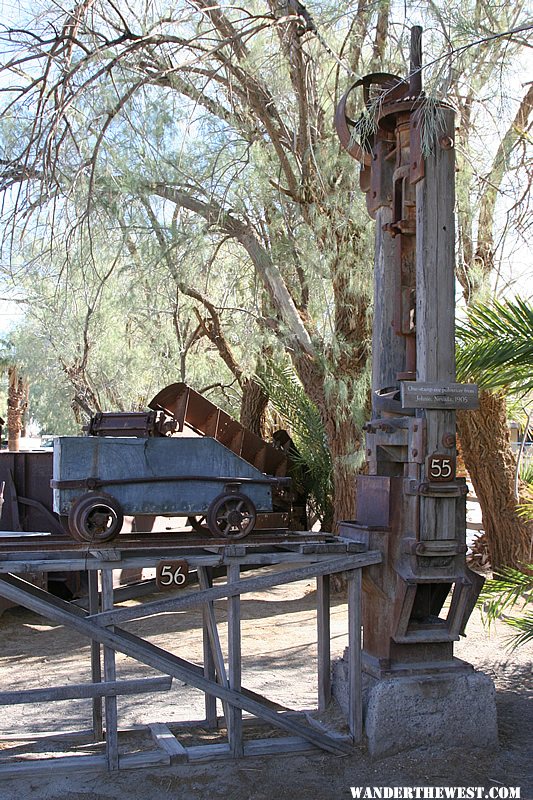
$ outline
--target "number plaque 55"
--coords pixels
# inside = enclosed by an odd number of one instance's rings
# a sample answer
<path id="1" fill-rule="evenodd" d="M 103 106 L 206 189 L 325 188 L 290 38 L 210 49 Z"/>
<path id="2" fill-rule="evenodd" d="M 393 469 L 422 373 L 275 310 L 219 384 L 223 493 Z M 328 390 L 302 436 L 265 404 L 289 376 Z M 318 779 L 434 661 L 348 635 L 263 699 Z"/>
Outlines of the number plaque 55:
<path id="1" fill-rule="evenodd" d="M 454 480 L 456 475 L 456 457 L 444 454 L 433 454 L 427 457 L 426 466 L 426 474 L 429 481 L 444 482 L 450 482 Z"/>

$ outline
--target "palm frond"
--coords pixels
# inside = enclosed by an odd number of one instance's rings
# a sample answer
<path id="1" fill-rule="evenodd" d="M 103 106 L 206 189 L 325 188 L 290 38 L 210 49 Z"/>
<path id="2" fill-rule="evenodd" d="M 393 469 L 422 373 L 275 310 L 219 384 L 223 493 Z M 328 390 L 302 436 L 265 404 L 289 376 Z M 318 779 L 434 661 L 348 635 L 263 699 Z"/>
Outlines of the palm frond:
<path id="1" fill-rule="evenodd" d="M 527 601 L 533 593 L 533 564 L 524 565 L 524 570 L 507 567 L 498 572 L 492 580 L 486 581 L 477 603 L 482 606 L 487 617 L 494 619 L 502 615 L 503 611 L 513 606 L 521 600 Z"/>
<path id="2" fill-rule="evenodd" d="M 331 515 L 333 485 L 331 456 L 327 442 L 324 427 L 318 409 L 305 392 L 290 363 L 269 361 L 256 378 L 264 388 L 274 408 L 283 421 L 297 449 L 297 453 L 292 455 L 293 461 L 297 462 L 301 470 L 306 489 L 309 494 L 317 516 L 322 520 Z"/>
<path id="3" fill-rule="evenodd" d="M 533 502 L 527 502 L 518 505 L 516 510 L 519 517 L 527 521 L 529 520 L 533 520 Z"/>
<path id="4" fill-rule="evenodd" d="M 505 620 L 506 624 L 514 628 L 517 632 L 507 637 L 508 646 L 511 651 L 533 640 L 533 611 L 529 611 L 526 615 L 515 618 L 506 618 Z"/>
<path id="5" fill-rule="evenodd" d="M 467 323 L 457 325 L 457 338 L 459 346 L 457 361 L 458 374 L 461 379 L 473 378 L 484 388 L 518 390 L 524 393 L 533 389 L 533 306 L 530 302 L 517 297 L 514 301 L 501 302 L 495 301 L 491 304 L 477 304 L 470 309 Z"/>
<path id="6" fill-rule="evenodd" d="M 525 483 L 533 486 L 533 461 L 523 461 L 520 465 L 520 469 L 519 473 L 520 475 L 520 479 Z"/>
<path id="7" fill-rule="evenodd" d="M 533 600 L 533 564 L 526 564 L 522 570 L 511 568 L 502 569 L 495 578 L 486 582 L 478 600 L 478 605 L 482 611 L 482 619 L 490 625 L 497 620 L 501 620 L 505 623 L 518 631 L 507 638 L 508 644 L 512 650 L 533 638 L 533 611 L 527 611 L 524 615 L 523 610 Z M 520 616 L 509 616 L 506 612 L 520 604 L 522 608 Z"/>

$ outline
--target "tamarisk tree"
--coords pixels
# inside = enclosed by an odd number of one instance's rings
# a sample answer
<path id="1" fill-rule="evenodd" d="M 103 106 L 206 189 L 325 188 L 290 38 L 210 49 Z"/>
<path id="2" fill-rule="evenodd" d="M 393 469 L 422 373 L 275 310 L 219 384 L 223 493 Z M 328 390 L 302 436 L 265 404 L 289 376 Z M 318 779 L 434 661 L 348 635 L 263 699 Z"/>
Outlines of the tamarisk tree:
<path id="1" fill-rule="evenodd" d="M 153 275 L 173 288 L 168 296 L 179 297 L 176 331 L 181 355 L 208 341 L 242 393 L 244 420 L 253 426 L 266 401 L 252 375 L 263 356 L 288 355 L 305 391 L 319 411 L 332 458 L 336 518 L 353 518 L 355 474 L 363 462 L 362 423 L 367 414 L 372 272 L 371 223 L 363 212 L 352 160 L 341 151 L 331 123 L 336 103 L 350 81 L 369 71 L 407 71 L 401 57 L 408 31 L 404 15 L 398 20 L 392 3 L 303 5 L 292 0 L 262 0 L 243 7 L 200 0 L 178 0 L 173 4 L 86 0 L 70 6 L 45 1 L 33 20 L 29 14 L 3 33 L 2 184 L 5 197 L 5 248 L 31 238 L 32 260 L 52 250 L 63 255 L 59 277 L 68 291 L 70 256 L 81 242 L 83 259 L 91 258 L 100 279 L 108 273 L 96 243 L 104 236 L 120 275 L 126 270 L 144 280 Z M 481 53 L 492 75 L 505 48 L 468 50 L 469 85 L 456 70 L 458 56 L 449 40 L 456 28 L 453 5 L 428 2 L 425 10 L 435 32 L 427 39 L 439 62 L 431 80 L 441 96 L 454 87 L 465 109 L 463 129 L 467 135 L 475 122 L 467 116 L 487 82 L 475 84 L 475 58 Z M 515 4 L 515 20 L 502 19 L 487 3 L 477 1 L 471 29 L 462 31 L 461 43 L 519 24 L 523 3 Z M 87 324 L 87 343 L 104 333 L 94 325 L 95 312 Z M 176 374 L 184 373 L 178 353 Z M 154 300 L 154 318 L 163 311 Z M 465 8 L 457 18 L 469 19 Z"/>

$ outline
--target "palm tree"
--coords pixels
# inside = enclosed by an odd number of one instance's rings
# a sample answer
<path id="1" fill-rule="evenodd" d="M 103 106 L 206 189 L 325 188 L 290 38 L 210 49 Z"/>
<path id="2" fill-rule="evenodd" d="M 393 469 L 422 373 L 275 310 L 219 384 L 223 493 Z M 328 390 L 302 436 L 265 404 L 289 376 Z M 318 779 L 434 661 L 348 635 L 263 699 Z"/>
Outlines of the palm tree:
<path id="1" fill-rule="evenodd" d="M 517 298 L 513 301 L 474 305 L 469 311 L 468 321 L 457 326 L 457 337 L 459 346 L 457 359 L 458 373 L 461 378 L 472 377 L 485 389 L 500 390 L 524 396 L 533 389 L 533 304 L 529 301 Z M 524 563 L 520 569 L 504 568 L 497 572 L 492 580 L 487 581 L 478 601 L 489 623 L 500 617 L 516 631 L 510 640 L 512 649 L 533 640 L 533 563 Z M 520 506 L 520 513 L 529 520 L 533 519 L 533 503 L 529 502 Z M 506 612 L 521 603 L 521 615 L 510 617 Z"/>
<path id="2" fill-rule="evenodd" d="M 518 297 L 513 301 L 501 302 L 495 301 L 491 304 L 477 304 L 470 308 L 467 323 L 457 325 L 456 333 L 459 346 L 457 362 L 457 369 L 460 376 L 470 376 L 475 378 L 479 386 L 488 389 L 502 389 L 509 392 L 517 392 L 524 395 L 533 389 L 533 304 Z"/>

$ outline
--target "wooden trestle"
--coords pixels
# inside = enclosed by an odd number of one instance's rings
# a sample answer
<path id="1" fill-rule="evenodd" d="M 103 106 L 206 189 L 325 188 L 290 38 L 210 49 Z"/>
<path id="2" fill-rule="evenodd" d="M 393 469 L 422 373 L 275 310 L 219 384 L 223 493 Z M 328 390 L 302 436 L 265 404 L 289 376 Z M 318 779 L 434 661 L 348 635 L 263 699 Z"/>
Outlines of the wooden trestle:
<path id="1" fill-rule="evenodd" d="M 59 770 L 107 769 L 111 771 L 123 768 L 232 757 L 301 751 L 316 747 L 338 754 L 347 754 L 362 737 L 361 658 L 361 568 L 381 562 L 380 552 L 360 552 L 361 545 L 338 537 L 291 533 L 290 537 L 273 538 L 272 542 L 193 545 L 135 546 L 121 549 L 120 539 L 114 547 L 95 549 L 89 546 L 66 550 L 18 547 L 15 539 L 0 549 L 0 595 L 37 613 L 54 623 L 69 627 L 91 639 L 92 683 L 15 691 L 0 691 L 0 705 L 47 702 L 75 698 L 93 698 L 92 734 L 94 741 L 105 741 L 105 755 L 56 755 L 47 759 L 0 760 L 0 775 L 37 774 L 53 766 Z M 244 687 L 241 682 L 241 641 L 240 596 L 312 577 L 317 580 L 318 709 L 323 711 L 330 699 L 330 574 L 344 572 L 348 578 L 349 706 L 349 736 L 327 730 L 303 712 L 295 712 Z M 158 749 L 141 753 L 119 754 L 117 702 L 118 695 L 169 690 L 173 677 L 201 690 L 205 697 L 205 719 L 195 725 L 217 728 L 216 698 L 222 702 L 228 743 L 185 747 L 163 722 L 148 726 Z M 184 560 L 198 573 L 198 588 L 189 587 L 183 594 L 173 593 L 130 607 L 116 607 L 113 595 L 113 570 L 153 567 L 172 560 Z M 123 623 L 159 614 L 202 607 L 204 664 L 199 665 L 169 652 L 122 628 Z M 38 571 L 87 571 L 89 590 L 88 610 L 60 599 L 15 575 Z M 115 653 L 120 652 L 163 673 L 161 678 L 116 680 Z M 284 731 L 284 737 L 245 741 L 243 713 Z M 228 633 L 228 666 L 224 660 L 214 610 L 214 601 L 227 597 Z M 242 568 L 281 565 L 283 569 L 242 578 Z M 213 587 L 209 567 L 227 568 L 227 583 Z"/>

